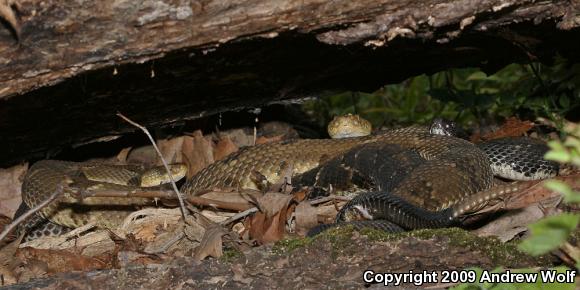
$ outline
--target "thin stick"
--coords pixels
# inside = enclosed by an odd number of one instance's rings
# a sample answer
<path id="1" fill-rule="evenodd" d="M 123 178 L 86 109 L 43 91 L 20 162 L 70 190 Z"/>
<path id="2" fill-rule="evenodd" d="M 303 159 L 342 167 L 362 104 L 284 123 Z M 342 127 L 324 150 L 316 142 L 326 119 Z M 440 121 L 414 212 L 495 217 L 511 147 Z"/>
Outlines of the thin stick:
<path id="1" fill-rule="evenodd" d="M 93 191 L 84 192 L 83 197 L 120 197 L 127 198 L 134 197 L 157 198 L 174 199 L 175 195 L 173 191 L 165 191 L 161 190 L 157 191 L 146 191 L 124 190 L 95 190 Z M 185 198 L 190 204 L 201 206 L 206 206 L 223 209 L 237 211 L 244 211 L 254 206 L 249 202 L 233 202 L 211 199 L 198 196 L 189 196 Z"/>
<path id="2" fill-rule="evenodd" d="M 225 220 L 221 222 L 219 223 L 224 226 L 228 224 L 258 211 L 258 209 L 257 207 L 253 207 L 251 208 L 246 210 L 242 212 L 236 214 Z"/>
<path id="3" fill-rule="evenodd" d="M 231 210 L 238 211 L 243 211 L 253 207 L 250 203 L 240 203 L 215 200 L 195 196 L 191 196 L 186 199 L 192 204 L 212 207 Z"/>
<path id="4" fill-rule="evenodd" d="M 146 134 L 153 146 L 160 158 L 168 174 L 173 188 L 176 194 L 180 204 L 180 207 L 183 219 L 185 220 L 186 214 L 186 210 L 184 202 L 181 194 L 176 184 L 172 174 L 167 163 L 163 157 L 158 147 L 157 146 L 155 141 L 147 129 L 143 126 L 133 121 L 126 117 L 121 113 L 118 112 L 116 115 L 132 125 L 142 130 Z"/>
<path id="5" fill-rule="evenodd" d="M 4 230 L 0 235 L 0 241 L 4 239 L 17 225 L 21 223 L 30 216 L 38 211 L 57 198 L 63 191 L 62 185 L 60 185 L 58 189 L 53 192 L 51 196 L 33 208 L 29 210 L 20 216 L 7 226 Z"/>
<path id="6" fill-rule="evenodd" d="M 310 201 L 310 205 L 314 205 L 330 201 L 340 200 L 341 201 L 349 201 L 353 198 L 351 197 L 341 196 L 335 195 L 332 195 L 318 199 Z"/>

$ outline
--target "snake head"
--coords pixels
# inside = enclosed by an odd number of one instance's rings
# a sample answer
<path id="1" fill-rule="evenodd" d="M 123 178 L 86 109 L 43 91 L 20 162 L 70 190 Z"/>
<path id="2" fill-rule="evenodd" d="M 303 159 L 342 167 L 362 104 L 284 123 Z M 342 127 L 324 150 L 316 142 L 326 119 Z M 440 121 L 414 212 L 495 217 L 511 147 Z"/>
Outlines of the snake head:
<path id="1" fill-rule="evenodd" d="M 435 135 L 439 135 L 452 136 L 460 138 L 465 139 L 467 136 L 466 132 L 453 121 L 438 117 L 433 119 L 429 128 L 430 133 Z"/>
<path id="2" fill-rule="evenodd" d="M 140 178 L 140 187 L 152 187 L 170 183 L 172 178 L 177 182 L 187 174 L 188 167 L 184 164 L 180 163 L 178 164 L 169 164 L 169 175 L 166 170 L 163 166 L 154 167 L 148 170 L 143 173 Z"/>

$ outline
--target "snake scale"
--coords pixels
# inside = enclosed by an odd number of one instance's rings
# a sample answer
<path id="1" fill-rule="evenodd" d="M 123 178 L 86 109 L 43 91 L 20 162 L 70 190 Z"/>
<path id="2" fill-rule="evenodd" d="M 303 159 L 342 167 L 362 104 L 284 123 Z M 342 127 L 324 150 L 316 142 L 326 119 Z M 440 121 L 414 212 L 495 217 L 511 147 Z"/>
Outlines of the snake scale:
<path id="1" fill-rule="evenodd" d="M 469 208 L 473 208 L 498 195 L 513 190 L 507 188 L 492 190 L 493 175 L 488 155 L 473 144 L 457 137 L 431 134 L 425 127 L 414 126 L 386 131 L 374 135 L 337 139 L 308 139 L 292 140 L 246 147 L 224 159 L 210 165 L 185 182 L 181 188 L 182 194 L 195 195 L 210 189 L 227 189 L 258 188 L 253 173 L 258 172 L 270 182 L 275 183 L 290 169 L 294 178 L 305 185 L 314 185 L 320 176 L 314 176 L 313 184 L 306 184 L 312 173 L 339 168 L 327 165 L 334 163 L 361 171 L 374 169 L 370 174 L 359 174 L 361 179 L 383 177 L 396 181 L 385 187 L 374 181 L 376 191 L 355 199 L 339 213 L 338 220 L 348 220 L 349 212 L 355 208 L 366 207 L 367 213 L 385 221 L 375 223 L 376 227 L 393 231 L 412 228 L 447 226 L 451 220 L 464 212 Z M 80 203 L 65 192 L 64 196 L 41 211 L 40 215 L 55 223 L 69 227 L 77 227 L 90 222 L 102 227 L 115 227 L 135 206 L 148 205 L 152 201 L 140 198 L 87 197 Z M 25 177 L 23 188 L 23 201 L 30 207 L 34 206 L 57 190 L 60 184 L 83 178 L 79 163 L 56 161 L 41 161 L 32 166 Z M 353 180 L 352 169 L 341 177 L 339 171 L 334 170 L 329 176 L 336 175 L 339 180 Z M 369 202 L 379 206 L 374 209 L 368 208 Z M 351 164 L 344 163 L 345 158 L 351 158 Z M 357 221 L 358 226 L 369 222 Z M 393 163 L 401 165 L 393 168 Z M 358 164 L 361 159 L 367 161 Z"/>

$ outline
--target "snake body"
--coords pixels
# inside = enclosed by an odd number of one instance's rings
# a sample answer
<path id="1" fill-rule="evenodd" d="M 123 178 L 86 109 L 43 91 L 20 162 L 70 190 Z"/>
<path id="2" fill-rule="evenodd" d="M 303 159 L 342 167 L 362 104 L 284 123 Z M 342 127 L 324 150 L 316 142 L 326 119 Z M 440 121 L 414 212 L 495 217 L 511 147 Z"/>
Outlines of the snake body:
<path id="1" fill-rule="evenodd" d="M 42 160 L 32 165 L 25 176 L 22 186 L 23 203 L 17 212 L 17 216 L 45 200 L 56 191 L 63 191 L 59 198 L 42 209 L 19 229 L 27 233 L 27 240 L 42 236 L 59 234 L 67 231 L 67 229 L 90 223 L 106 228 L 114 228 L 119 226 L 128 213 L 142 206 L 153 205 L 153 200 L 146 198 L 101 197 L 88 197 L 79 202 L 78 198 L 74 196 L 80 190 L 98 189 L 121 190 L 131 190 L 141 187 L 152 187 L 168 181 L 169 177 L 161 167 L 147 169 L 138 165 L 114 165 L 92 162 L 75 162 L 55 160 Z M 170 166 L 170 171 L 175 179 L 183 177 L 186 172 L 186 167 L 182 163 Z M 44 225 L 46 218 L 53 223 Z"/>
<path id="2" fill-rule="evenodd" d="M 487 154 L 472 143 L 456 137 L 430 134 L 429 128 L 415 126 L 385 131 L 374 135 L 337 139 L 314 139 L 292 140 L 246 147 L 224 159 L 209 165 L 184 183 L 180 191 L 187 195 L 197 195 L 210 189 L 229 189 L 260 188 L 254 177 L 258 173 L 274 184 L 289 173 L 303 183 L 317 171 L 311 183 L 319 181 L 319 173 L 326 168 L 335 179 L 352 180 L 353 176 L 363 178 L 388 179 L 397 181 L 383 184 L 374 180 L 374 186 L 381 194 L 370 194 L 354 200 L 339 214 L 339 219 L 347 219 L 349 210 L 358 207 L 366 208 L 374 218 L 386 218 L 390 221 L 381 222 L 383 228 L 390 229 L 444 226 L 460 214 L 499 194 L 500 191 L 489 190 L 494 179 Z M 151 201 L 144 198 L 133 198 L 89 197 L 80 202 L 65 192 L 64 196 L 41 211 L 40 215 L 58 224 L 75 228 L 90 222 L 108 228 L 117 226 L 135 206 L 149 205 Z M 31 207 L 48 197 L 63 184 L 79 184 L 96 182 L 87 178 L 85 164 L 48 160 L 34 164 L 25 177 L 22 189 L 24 202 Z M 107 168 L 111 175 L 120 175 L 123 170 Z M 345 165 L 347 170 L 333 170 Z M 379 206 L 371 210 L 368 205 Z M 393 166 L 393 162 L 397 164 L 406 166 Z M 337 164 L 334 168 L 327 164 Z"/>

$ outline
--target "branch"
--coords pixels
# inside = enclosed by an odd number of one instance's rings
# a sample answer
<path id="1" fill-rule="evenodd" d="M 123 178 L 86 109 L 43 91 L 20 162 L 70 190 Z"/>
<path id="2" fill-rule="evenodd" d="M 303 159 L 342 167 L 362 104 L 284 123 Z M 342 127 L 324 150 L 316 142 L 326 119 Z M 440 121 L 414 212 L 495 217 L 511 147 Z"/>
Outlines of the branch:
<path id="1" fill-rule="evenodd" d="M 41 209 L 57 198 L 59 195 L 63 193 L 64 186 L 60 183 L 57 188 L 50 197 L 31 209 L 26 212 L 20 216 L 7 226 L 4 230 L 0 235 L 0 241 L 4 239 L 16 226 Z"/>
<path id="2" fill-rule="evenodd" d="M 123 114 L 118 112 L 116 115 L 132 125 L 142 130 L 146 134 L 157 153 L 161 160 L 167 173 L 169 176 L 172 186 L 180 204 L 180 207 L 183 219 L 185 220 L 186 216 L 186 210 L 184 202 L 181 194 L 176 184 L 172 174 L 167 163 L 161 153 L 155 141 L 149 132 L 146 128 L 124 116 Z"/>

